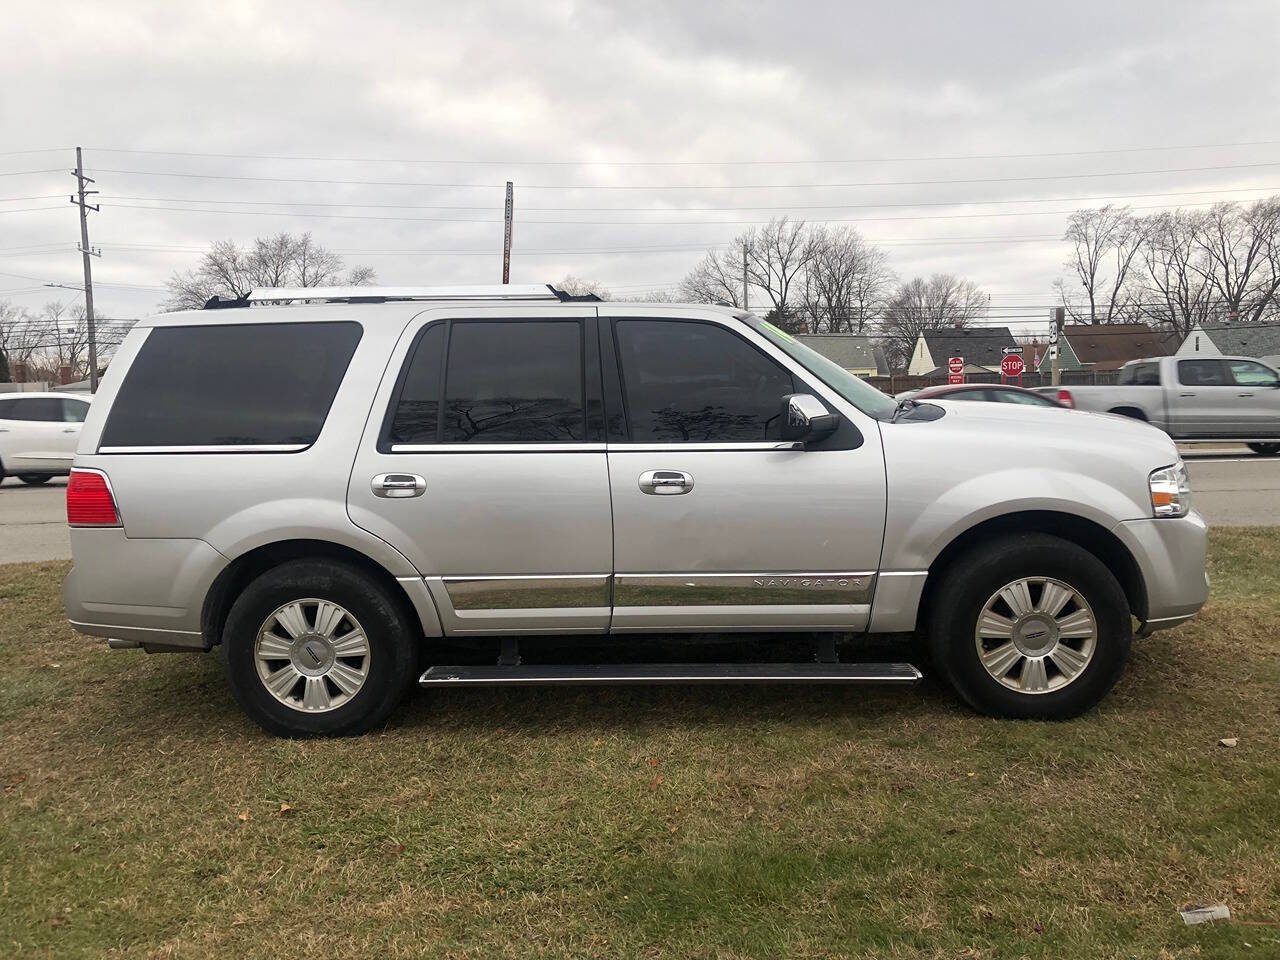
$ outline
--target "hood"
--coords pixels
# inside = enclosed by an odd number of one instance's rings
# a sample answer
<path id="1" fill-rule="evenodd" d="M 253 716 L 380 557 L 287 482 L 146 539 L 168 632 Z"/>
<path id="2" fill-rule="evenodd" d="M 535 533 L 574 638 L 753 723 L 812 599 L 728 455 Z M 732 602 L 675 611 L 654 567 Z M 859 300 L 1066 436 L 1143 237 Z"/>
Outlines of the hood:
<path id="1" fill-rule="evenodd" d="M 1126 417 L 1055 407 L 926 398 L 920 401 L 942 408 L 946 414 L 927 426 L 975 452 L 986 451 L 1005 457 L 1061 456 L 1072 459 L 1083 456 L 1125 459 L 1148 470 L 1175 463 L 1180 456 L 1171 438 L 1161 430 L 1142 421 Z"/>

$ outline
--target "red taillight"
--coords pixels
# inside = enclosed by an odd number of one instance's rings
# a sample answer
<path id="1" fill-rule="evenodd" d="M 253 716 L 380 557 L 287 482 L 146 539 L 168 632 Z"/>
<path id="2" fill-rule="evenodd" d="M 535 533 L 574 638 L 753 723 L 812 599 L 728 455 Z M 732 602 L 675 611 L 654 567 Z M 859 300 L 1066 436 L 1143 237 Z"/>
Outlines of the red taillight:
<path id="1" fill-rule="evenodd" d="M 1071 392 L 1065 389 L 1059 389 L 1057 392 L 1057 401 L 1062 405 L 1069 408 L 1074 408 L 1074 402 Z"/>
<path id="2" fill-rule="evenodd" d="M 120 526 L 121 523 L 113 496 L 104 474 L 96 471 L 72 469 L 66 490 L 67 519 L 69 525 L 74 527 L 95 526 Z"/>

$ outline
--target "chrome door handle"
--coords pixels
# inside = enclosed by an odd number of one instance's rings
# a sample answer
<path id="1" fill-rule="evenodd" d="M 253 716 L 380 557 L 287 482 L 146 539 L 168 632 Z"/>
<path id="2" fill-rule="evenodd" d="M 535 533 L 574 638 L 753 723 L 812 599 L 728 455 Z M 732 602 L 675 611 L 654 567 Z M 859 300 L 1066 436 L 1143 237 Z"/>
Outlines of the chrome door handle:
<path id="1" fill-rule="evenodd" d="M 1180 397 L 1185 398 L 1191 398 L 1197 395 L 1193 392 L 1184 392 L 1179 394 Z"/>
<path id="2" fill-rule="evenodd" d="M 638 480 L 639 488 L 643 493 L 653 495 L 678 495 L 690 492 L 694 485 L 694 478 L 689 474 L 681 471 L 667 470 L 651 470 L 641 474 Z"/>
<path id="3" fill-rule="evenodd" d="M 1239 393 L 1237 397 L 1245 398 L 1252 397 L 1255 395 L 1249 391 L 1244 393 Z"/>
<path id="4" fill-rule="evenodd" d="M 386 473 L 374 477 L 371 482 L 371 489 L 375 496 L 386 498 L 405 498 L 421 496 L 425 492 L 426 482 L 424 478 L 418 475 L 398 473 Z"/>
<path id="5" fill-rule="evenodd" d="M 64 428 L 62 432 L 67 433 L 74 433 L 79 432 L 77 428 L 71 427 L 73 428 Z"/>

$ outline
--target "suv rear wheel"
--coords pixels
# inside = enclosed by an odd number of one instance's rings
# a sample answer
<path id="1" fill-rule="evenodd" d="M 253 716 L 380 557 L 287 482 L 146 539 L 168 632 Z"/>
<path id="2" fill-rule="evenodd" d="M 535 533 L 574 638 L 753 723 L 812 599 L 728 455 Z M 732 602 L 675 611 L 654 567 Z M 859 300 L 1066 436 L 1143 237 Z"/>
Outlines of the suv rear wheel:
<path id="1" fill-rule="evenodd" d="M 1131 614 L 1123 589 L 1100 559 L 1072 542 L 1044 534 L 1025 534 L 990 542 L 956 559 L 933 602 L 929 627 L 932 658 L 959 694 L 976 710 L 999 717 L 1061 719 L 1078 715 L 1096 704 L 1114 684 L 1128 655 L 1131 639 Z"/>
<path id="2" fill-rule="evenodd" d="M 35 486 L 45 484 L 51 479 L 51 475 L 47 474 L 20 474 L 19 479 L 25 484 Z"/>
<path id="3" fill-rule="evenodd" d="M 1280 452 L 1280 443 L 1270 443 L 1265 442 L 1261 443 L 1250 443 L 1246 445 L 1256 453 L 1265 456 L 1273 456 Z"/>
<path id="4" fill-rule="evenodd" d="M 222 637 L 231 689 L 247 714 L 269 732 L 284 736 L 337 736 L 363 733 L 384 723 L 414 681 L 421 636 L 383 585 L 356 567 L 339 561 L 297 560 L 276 567 L 251 582 L 232 605 Z"/>

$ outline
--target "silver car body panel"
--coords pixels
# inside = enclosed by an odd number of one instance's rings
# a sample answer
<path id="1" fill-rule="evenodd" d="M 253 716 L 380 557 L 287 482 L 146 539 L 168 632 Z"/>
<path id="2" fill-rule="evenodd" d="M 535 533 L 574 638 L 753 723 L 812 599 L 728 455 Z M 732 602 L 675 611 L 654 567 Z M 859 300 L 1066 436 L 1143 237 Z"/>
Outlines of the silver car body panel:
<path id="1" fill-rule="evenodd" d="M 689 306 L 493 302 L 480 304 L 398 302 L 382 304 L 318 304 L 170 314 L 141 322 L 124 340 L 83 425 L 75 465 L 106 471 L 117 498 L 124 529 L 71 531 L 76 565 L 65 586 L 67 608 L 78 628 L 88 633 L 199 648 L 202 604 L 218 573 L 248 552 L 283 541 L 315 540 L 347 547 L 377 564 L 398 582 L 418 613 L 424 634 L 577 633 L 701 630 L 825 630 L 895 632 L 914 629 L 930 566 L 948 544 L 983 521 L 1013 512 L 1044 511 L 1070 514 L 1108 529 L 1130 550 L 1143 574 L 1153 626 L 1193 614 L 1204 599 L 1204 526 L 1198 517 L 1152 520 L 1147 475 L 1178 460 L 1169 438 L 1145 424 L 1059 409 L 933 401 L 947 413 L 940 420 L 881 422 L 862 412 L 726 309 Z M 791 443 L 421 444 L 378 450 L 378 435 L 406 354 L 423 324 L 448 318 L 597 317 L 694 319 L 724 325 L 785 367 L 858 429 L 863 442 L 852 450 L 809 450 Z M 364 331 L 317 441 L 306 449 L 98 448 L 121 379 L 154 326 L 355 320 Z M 417 496 L 376 496 L 370 483 L 391 473 L 424 478 Z M 688 488 L 645 491 L 639 479 L 655 471 L 688 475 Z"/>

